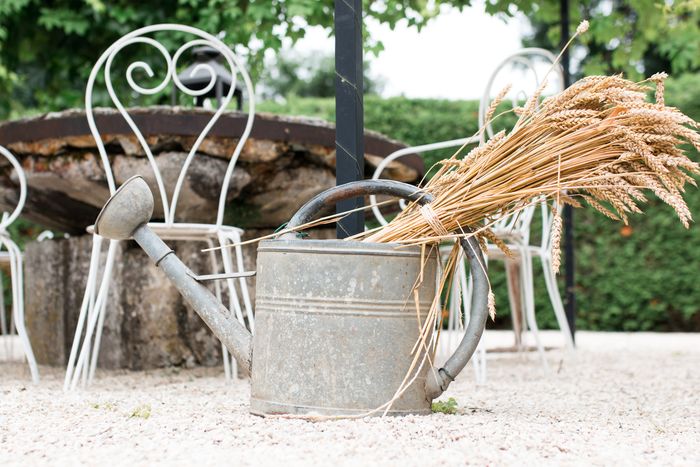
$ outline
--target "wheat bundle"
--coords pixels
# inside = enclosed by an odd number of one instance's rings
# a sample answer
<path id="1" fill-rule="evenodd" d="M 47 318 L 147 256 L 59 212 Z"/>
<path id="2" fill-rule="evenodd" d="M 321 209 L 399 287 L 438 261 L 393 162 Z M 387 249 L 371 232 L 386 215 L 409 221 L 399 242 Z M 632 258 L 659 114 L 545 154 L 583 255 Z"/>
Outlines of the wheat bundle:
<path id="1" fill-rule="evenodd" d="M 687 157 L 682 145 L 687 142 L 700 150 L 700 137 L 697 123 L 675 108 L 664 104 L 664 74 L 658 74 L 638 84 L 618 76 L 591 76 L 577 82 L 558 95 L 546 99 L 538 106 L 536 93 L 521 110 L 521 115 L 511 133 L 499 132 L 485 144 L 462 157 L 459 151 L 451 158 L 439 162 L 437 172 L 423 188 L 436 198 L 427 208 L 412 204 L 385 227 L 362 235 L 366 241 L 412 244 L 428 244 L 463 235 L 477 235 L 482 241 L 491 240 L 501 244 L 489 227 L 498 217 L 515 213 L 539 199 L 550 198 L 579 207 L 582 200 L 608 217 L 627 222 L 629 212 L 641 212 L 639 205 L 647 200 L 643 190 L 650 190 L 674 209 L 683 225 L 688 227 L 692 217 L 682 195 L 686 183 L 696 185 L 690 175 L 700 173 L 699 165 Z M 551 243 L 557 268 L 561 220 L 559 212 L 555 212 Z M 655 102 L 646 101 L 653 82 L 655 86 Z M 490 115 L 497 106 L 503 94 L 491 104 Z M 468 226 L 474 232 L 466 234 Z"/>
<path id="2" fill-rule="evenodd" d="M 462 156 L 461 151 L 437 164 L 438 170 L 423 189 L 435 198 L 429 205 L 411 204 L 387 225 L 356 237 L 365 241 L 402 243 L 434 247 L 444 240 L 476 235 L 485 250 L 485 241 L 490 240 L 509 253 L 506 246 L 489 227 L 501 216 L 514 215 L 527 206 L 549 199 L 579 207 L 582 200 L 608 217 L 627 223 L 629 212 L 641 212 L 639 205 L 647 200 L 643 190 L 649 190 L 674 209 L 686 229 L 693 218 L 682 196 L 686 182 L 695 185 L 692 175 L 700 173 L 699 165 L 687 157 L 682 145 L 687 142 L 700 151 L 700 137 L 697 123 L 677 109 L 664 105 L 664 74 L 658 74 L 638 84 L 618 76 L 593 76 L 580 80 L 558 95 L 545 99 L 538 107 L 539 91 L 525 103 L 518 121 L 510 133 L 498 133 L 485 144 Z M 435 325 L 421 327 L 416 347 L 428 351 L 415 353 L 409 374 L 433 356 L 441 326 L 442 316 L 439 295 L 433 302 L 426 321 Z M 550 242 L 554 269 L 559 268 L 559 248 L 562 226 L 559 210 L 554 213 Z M 440 288 L 449 287 L 459 253 L 456 242 L 440 279 Z M 505 89 L 494 101 L 486 115 L 488 122 L 505 93 Z M 495 312 L 494 293 L 490 291 L 488 307 L 493 319 Z M 655 83 L 655 102 L 646 100 Z M 404 384 L 390 403 L 406 389 Z"/>

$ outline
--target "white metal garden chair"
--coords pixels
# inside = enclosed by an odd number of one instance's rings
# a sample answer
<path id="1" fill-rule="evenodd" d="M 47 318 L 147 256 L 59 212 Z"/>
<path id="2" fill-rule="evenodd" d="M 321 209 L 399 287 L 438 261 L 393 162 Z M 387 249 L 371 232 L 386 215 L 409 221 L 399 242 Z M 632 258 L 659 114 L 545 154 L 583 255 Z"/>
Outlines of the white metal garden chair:
<path id="1" fill-rule="evenodd" d="M 515 261 L 519 272 L 520 298 L 524 320 L 531 333 L 543 365 L 546 371 L 547 364 L 535 315 L 533 257 L 537 257 L 541 259 L 545 276 L 545 282 L 554 312 L 567 349 L 574 349 L 573 341 L 565 315 L 555 276 L 551 267 L 551 253 L 550 236 L 553 217 L 546 201 L 539 202 L 543 214 L 542 223 L 542 242 L 538 245 L 531 245 L 530 241 L 531 225 L 538 203 L 534 203 L 517 214 L 503 217 L 492 226 L 493 233 L 507 244 L 516 257 L 508 259 L 499 248 L 492 244 L 488 245 L 487 260 Z M 493 130 L 490 124 L 484 122 L 486 105 L 494 88 L 494 84 L 501 73 L 507 71 L 507 67 L 513 65 L 525 67 L 534 79 L 532 90 L 539 88 L 544 78 L 533 61 L 537 57 L 545 62 L 546 68 L 550 68 L 556 59 L 555 55 L 545 49 L 526 48 L 508 57 L 499 64 L 490 77 L 481 101 L 479 113 L 479 124 L 480 128 L 485 126 L 483 134 L 493 137 Z M 555 66 L 552 71 L 555 77 L 556 92 L 562 91 L 564 83 L 563 72 L 561 66 Z M 513 107 L 517 105 L 518 99 L 527 99 L 528 92 L 523 89 L 513 94 Z M 511 314 L 518 312 L 517 307 L 513 306 L 513 298 L 511 294 Z M 508 277 L 508 284 L 512 284 L 512 278 Z M 506 275 L 510 274 L 510 269 L 506 268 Z"/>
<path id="2" fill-rule="evenodd" d="M 202 241 L 208 246 L 235 244 L 235 249 L 223 248 L 219 259 L 216 252 L 209 253 L 213 272 L 219 272 L 219 260 L 225 272 L 217 278 L 225 277 L 230 302 L 229 306 L 241 323 L 247 322 L 252 332 L 254 325 L 252 308 L 245 278 L 241 277 L 234 279 L 235 271 L 242 272 L 244 268 L 240 244 L 241 229 L 223 225 L 226 196 L 236 163 L 250 133 L 253 124 L 255 108 L 255 94 L 249 75 L 234 52 L 220 40 L 212 35 L 196 28 L 175 24 L 160 24 L 137 29 L 117 40 L 102 54 L 92 69 L 86 88 L 85 105 L 89 127 L 97 145 L 111 194 L 115 192 L 117 187 L 105 146 L 96 123 L 93 108 L 93 89 L 98 76 L 102 71 L 110 99 L 121 114 L 137 138 L 148 159 L 156 181 L 165 221 L 149 223 L 150 227 L 164 239 Z M 154 88 L 145 88 L 134 82 L 133 71 L 139 69 L 151 78 L 154 72 L 146 62 L 136 61 L 126 68 L 126 79 L 132 91 L 140 95 L 151 95 L 162 92 L 171 81 L 180 91 L 192 97 L 203 96 L 215 86 L 216 78 L 213 70 L 205 64 L 194 68 L 192 73 L 207 72 L 212 77 L 209 85 L 199 90 L 189 89 L 179 81 L 176 70 L 178 61 L 184 52 L 194 47 L 207 46 L 214 48 L 220 53 L 235 79 L 210 120 L 202 130 L 189 152 L 181 168 L 171 197 L 169 198 L 155 159 L 143 135 L 115 93 L 110 73 L 113 60 L 122 49 L 133 44 L 143 44 L 154 47 L 163 57 L 167 66 L 166 77 Z M 246 125 L 232 154 L 224 176 L 214 223 L 186 223 L 176 219 L 178 200 L 190 166 L 201 144 L 233 97 L 239 73 L 247 92 L 249 104 Z M 73 389 L 82 379 L 84 386 L 94 377 L 106 309 L 111 271 L 115 260 L 117 241 L 109 241 L 105 264 L 100 267 L 100 255 L 103 238 L 93 234 L 93 246 L 86 289 L 81 308 L 65 377 L 64 390 Z M 173 55 L 150 35 L 163 32 L 183 33 L 193 37 L 178 48 Z M 235 375 L 236 365 L 222 344 L 225 374 L 228 379 Z M 221 288 L 217 281 L 215 288 L 217 296 L 221 299 Z"/>
<path id="3" fill-rule="evenodd" d="M 507 259 L 505 255 L 496 245 L 488 244 L 488 258 L 492 260 L 517 261 L 520 275 L 520 286 L 521 300 L 525 322 L 530 329 L 544 368 L 548 367 L 538 329 L 535 312 L 534 266 L 533 259 L 538 257 L 541 263 L 546 286 L 550 301 L 566 347 L 569 351 L 575 348 L 559 291 L 555 274 L 552 268 L 551 233 L 554 218 L 553 209 L 562 209 L 557 204 L 551 205 L 543 200 L 539 205 L 542 215 L 542 236 L 539 244 L 532 244 L 530 236 L 531 231 L 530 227 L 534 214 L 534 209 L 522 214 L 524 219 L 503 230 L 497 227 L 494 232 L 505 241 L 515 257 Z"/>
<path id="4" fill-rule="evenodd" d="M 17 332 L 24 356 L 27 360 L 33 382 L 39 383 L 39 374 L 37 365 L 26 329 L 24 311 L 23 259 L 20 249 L 10 236 L 7 229 L 17 218 L 24 207 L 27 191 L 27 183 L 23 169 L 12 153 L 0 145 L 0 154 L 8 160 L 15 170 L 19 182 L 20 192 L 18 203 L 12 213 L 3 213 L 0 223 L 0 244 L 4 250 L 0 252 L 0 263 L 9 266 L 11 279 L 12 311 L 11 323 L 7 323 L 4 299 L 4 291 L 2 287 L 2 277 L 0 277 L 0 331 L 5 338 L 6 344 L 5 352 L 9 357 L 13 352 L 12 337 L 13 327 Z"/>
<path id="5" fill-rule="evenodd" d="M 556 61 L 556 56 L 547 50 L 538 48 L 524 48 L 504 59 L 492 72 L 480 101 L 478 119 L 479 129 L 483 130 L 476 136 L 404 148 L 391 154 L 382 160 L 373 174 L 373 178 L 379 178 L 386 167 L 394 160 L 408 154 L 451 148 L 456 148 L 475 143 L 484 144 L 487 136 L 492 137 L 494 133 L 491 125 L 484 121 L 491 99 L 494 83 L 501 72 L 511 65 L 516 65 L 526 70 L 534 79 L 535 86 L 533 90 L 538 88 L 542 81 L 534 60 L 538 59 L 550 65 Z M 471 297 L 471 289 L 463 262 L 455 274 L 449 305 L 448 328 L 440 340 L 441 344 L 438 350 L 438 359 L 451 354 L 460 341 L 468 320 Z M 516 215 L 503 217 L 493 227 L 494 232 L 513 248 L 510 240 L 524 238 L 529 242 L 530 225 L 536 206 L 532 205 Z M 536 321 L 534 317 L 534 296 L 532 274 L 521 274 L 521 292 L 528 288 L 522 299 L 527 321 L 542 356 L 544 351 L 540 343 Z M 473 360 L 477 382 L 486 382 L 486 362 L 485 347 L 482 340 Z M 542 255 L 541 248 L 549 247 L 548 243 L 539 249 L 523 247 L 525 253 L 516 257 L 520 264 L 520 271 L 532 271 L 532 254 Z M 387 221 L 379 210 L 375 196 L 370 196 L 372 211 L 379 224 L 386 225 Z M 555 304 L 554 299 L 559 296 L 557 289 L 556 295 L 550 291 L 557 319 L 562 308 L 560 297 Z M 528 94 L 524 88 L 513 94 L 513 106 L 517 105 L 518 99 L 526 98 Z M 501 251 L 489 244 L 489 254 L 499 260 Z M 560 91 L 563 87 L 563 74 L 559 66 L 553 69 L 561 84 Z M 561 331 L 570 337 L 568 325 L 560 323 Z M 452 247 L 448 245 L 440 249 L 444 255 L 448 254 Z M 557 284 L 547 279 L 547 287 Z M 401 207 L 405 209 L 405 203 L 400 201 Z M 511 311 L 516 309 L 511 302 Z"/>

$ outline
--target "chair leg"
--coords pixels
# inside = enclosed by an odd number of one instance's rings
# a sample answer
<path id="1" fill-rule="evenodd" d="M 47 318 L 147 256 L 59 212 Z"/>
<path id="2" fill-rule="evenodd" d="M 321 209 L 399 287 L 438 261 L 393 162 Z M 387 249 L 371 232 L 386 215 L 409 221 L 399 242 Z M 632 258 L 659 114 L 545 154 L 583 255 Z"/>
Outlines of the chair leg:
<path id="1" fill-rule="evenodd" d="M 107 302 L 112 270 L 115 258 L 118 241 L 110 240 L 103 274 L 100 283 L 97 282 L 97 269 L 99 265 L 100 248 L 98 244 L 97 252 L 93 246 L 93 256 L 96 252 L 96 258 L 91 258 L 91 267 L 95 265 L 94 271 L 89 271 L 88 285 L 81 309 L 81 315 L 74 339 L 74 348 L 81 347 L 76 363 L 72 348 L 71 355 L 72 359 L 69 359 L 69 366 L 64 384 L 64 389 L 75 389 L 82 375 L 84 384 L 88 383 L 86 373 L 89 369 L 89 362 L 92 337 L 95 332 L 101 309 Z M 80 347 L 81 331 L 87 317 L 87 325 L 84 338 Z M 94 294 L 97 289 L 96 299 Z M 75 339 L 79 340 L 76 345 Z M 91 281 L 91 274 L 94 274 Z"/>
<path id="2" fill-rule="evenodd" d="M 95 306 L 96 302 L 96 298 L 95 294 L 97 293 L 96 287 L 92 287 L 90 291 L 89 300 L 90 305 L 88 309 L 88 321 L 93 313 L 97 313 L 97 322 L 95 339 L 92 346 L 92 350 L 88 355 L 82 370 L 82 382 L 84 387 L 92 382 L 96 369 L 98 359 L 102 333 L 104 326 L 104 322 L 106 314 L 106 299 L 101 301 L 101 305 L 98 310 Z M 86 343 L 89 347 L 89 342 L 90 336 L 86 336 Z M 111 277 L 111 268 L 110 270 L 110 279 Z M 105 280 L 103 273 L 103 281 Z M 88 365 L 88 359 L 90 362 Z"/>
<path id="3" fill-rule="evenodd" d="M 464 271 L 458 262 L 457 268 L 454 275 L 451 293 L 448 321 L 448 329 L 450 330 L 449 345 L 447 351 L 447 358 L 452 354 L 459 344 L 466 328 L 464 321 L 464 317 L 467 313 L 468 309 L 463 302 L 462 277 Z M 475 372 L 478 370 L 478 362 L 472 361 Z"/>
<path id="4" fill-rule="evenodd" d="M 15 325 L 30 369 L 33 383 L 39 383 L 39 375 L 38 368 L 35 357 L 32 350 L 28 334 L 26 330 L 24 313 L 23 268 L 21 252 L 15 243 L 8 238 L 4 238 L 2 241 L 6 247 L 10 256 L 10 263 L 13 303 L 13 312 Z"/>
<path id="5" fill-rule="evenodd" d="M 102 237 L 93 235 L 93 243 L 86 287 L 78 317 L 78 319 L 64 379 L 64 391 L 68 391 L 75 369 L 75 362 L 82 338 L 83 329 L 88 312 L 93 306 L 94 286 L 99 266 L 99 261 L 102 241 Z"/>
<path id="6" fill-rule="evenodd" d="M 254 316 L 252 304 L 249 294 L 246 278 L 242 277 L 238 279 L 238 280 L 246 315 L 251 333 L 254 333 Z M 239 272 L 244 272 L 245 268 L 243 262 L 243 255 L 242 248 L 240 244 L 241 240 L 240 235 L 236 232 L 231 232 L 228 237 L 229 242 L 234 244 L 236 264 Z"/>
<path id="7" fill-rule="evenodd" d="M 4 298 L 4 291 L 3 276 L 1 271 L 0 273 L 0 335 L 4 336 L 4 354 L 9 358 L 11 357 L 13 348 L 11 334 L 8 328 L 7 323 L 7 319 L 5 303 Z"/>
<path id="8" fill-rule="evenodd" d="M 3 336 L 8 335 L 8 332 L 6 316 L 6 312 L 4 300 L 4 291 L 3 276 L 1 271 L 0 274 L 0 332 Z"/>
<path id="9" fill-rule="evenodd" d="M 506 259 L 504 263 L 506 275 L 507 289 L 509 300 L 509 306 L 513 325 L 513 329 L 515 337 L 515 345 L 517 349 L 522 350 L 523 314 L 523 303 L 521 289 L 521 277 L 522 261 L 517 261 Z"/>
<path id="10" fill-rule="evenodd" d="M 222 353 L 222 357 L 224 368 L 225 380 L 232 380 L 231 367 L 231 357 L 229 354 L 228 350 L 223 343 L 221 343 Z M 212 269 L 212 273 L 219 273 L 219 266 L 215 251 L 211 250 L 210 252 L 210 260 Z M 221 287 L 219 281 L 214 281 L 216 299 L 223 304 Z M 212 239 L 207 239 L 207 244 L 209 248 L 213 248 L 215 246 Z"/>
<path id="11" fill-rule="evenodd" d="M 476 352 L 472 358 L 474 362 L 474 368 L 477 373 L 476 376 L 476 384 L 486 384 L 486 345 L 485 341 L 486 331 L 484 333 L 479 341 L 479 344 L 476 348 Z M 471 310 L 471 306 L 473 293 L 473 287 L 471 275 L 467 277 L 466 270 L 466 266 L 464 266 L 463 271 L 465 272 L 460 279 L 462 282 L 462 302 L 464 305 L 464 322 L 463 326 L 465 330 L 469 322 L 469 314 Z"/>
<path id="12" fill-rule="evenodd" d="M 521 248 L 521 256 L 523 260 L 521 272 L 522 283 L 522 287 L 524 294 L 524 306 L 526 314 L 526 319 L 531 332 L 534 338 L 537 349 L 539 355 L 545 372 L 548 372 L 548 365 L 542 343 L 539 334 L 539 330 L 536 322 L 534 298 L 534 286 L 532 260 L 531 253 L 525 248 Z"/>
<path id="13" fill-rule="evenodd" d="M 459 288 L 460 284 L 459 278 L 460 272 L 458 269 L 455 274 L 452 281 L 449 297 L 448 316 L 447 330 L 450 332 L 458 331 L 462 328 L 459 324 L 461 320 L 460 292 Z"/>
<path id="14" fill-rule="evenodd" d="M 477 371 L 476 384 L 485 384 L 487 379 L 487 355 L 485 342 L 486 330 L 484 332 L 479 342 L 473 359 Z M 469 315 L 471 308 L 471 302 L 473 294 L 473 285 L 471 275 L 467 277 L 465 265 L 463 269 L 465 273 L 462 278 L 463 286 L 462 298 L 464 305 L 464 329 L 468 325 Z"/>
<path id="15" fill-rule="evenodd" d="M 440 362 L 441 362 L 449 355 L 452 343 L 452 339 L 448 318 L 448 325 L 447 329 L 443 329 L 444 320 L 441 314 L 436 324 L 437 336 L 435 359 Z M 444 304 L 441 301 L 441 311 L 447 307 L 449 315 L 454 313 L 452 302 L 448 299 Z"/>
<path id="16" fill-rule="evenodd" d="M 78 362 L 83 361 L 81 372 L 83 388 L 87 387 L 92 381 L 97 363 L 97 359 L 99 355 L 99 342 L 102 338 L 102 331 L 101 326 L 103 326 L 109 295 L 109 285 L 111 281 L 115 258 L 110 256 L 108 249 L 105 270 L 102 276 L 102 282 L 98 291 L 97 296 L 93 303 L 92 312 L 94 316 L 88 313 L 88 323 L 94 323 L 89 333 L 86 333 L 85 339 L 81 353 L 78 357 Z"/>
<path id="17" fill-rule="evenodd" d="M 455 342 L 459 341 L 459 337 L 462 329 L 461 322 L 461 317 L 462 313 L 460 297 L 460 283 L 459 278 L 460 274 L 459 265 L 454 274 L 450 286 L 448 296 L 444 304 L 440 305 L 447 310 L 447 328 L 443 329 L 444 320 L 441 314 L 439 320 L 440 336 L 437 345 L 437 353 L 440 357 L 440 361 L 449 357 L 455 347 Z"/>
<path id="18" fill-rule="evenodd" d="M 467 327 L 469 320 L 471 305 L 471 294 L 470 280 L 472 279 L 467 277 L 467 269 L 463 258 L 460 258 L 457 268 L 456 275 L 454 304 L 459 314 L 456 318 L 456 326 L 459 326 L 460 332 L 456 333 L 457 338 L 457 342 L 450 346 L 450 353 L 459 345 Z M 476 351 L 471 360 L 474 370 L 476 383 L 479 384 L 483 383 L 482 377 L 485 372 L 485 362 L 483 350 L 483 337 Z"/>
<path id="19" fill-rule="evenodd" d="M 541 255 L 541 262 L 547 290 L 560 330 L 564 336 L 565 344 L 568 350 L 574 350 L 575 346 L 567 319 L 555 276 L 552 270 L 551 261 L 549 257 L 545 255 Z"/>
<path id="20" fill-rule="evenodd" d="M 227 279 L 227 284 L 229 288 L 229 310 L 233 309 L 238 320 L 242 325 L 246 325 L 241 307 L 238 293 L 235 286 L 235 281 L 232 279 Z M 233 260 L 231 254 L 231 249 L 227 247 L 221 250 L 224 267 L 225 272 L 229 274 L 234 272 Z M 240 240 L 236 237 L 232 237 L 220 232 L 219 237 L 220 246 L 224 247 Z M 238 365 L 234 358 L 231 356 L 232 378 L 236 379 L 238 376 Z M 254 322 L 252 318 L 252 313 L 246 308 L 246 315 L 248 318 L 248 324 L 249 328 L 253 333 L 254 327 Z M 247 296 L 247 287 L 243 281 L 244 285 L 240 286 L 241 290 L 241 294 Z M 240 262 L 239 271 L 242 271 L 242 262 Z"/>
<path id="21" fill-rule="evenodd" d="M 226 279 L 226 282 L 229 288 L 230 293 L 229 300 L 229 310 L 234 312 L 237 319 L 240 323 L 245 325 L 245 322 L 235 286 L 235 283 L 233 279 Z M 226 247 L 228 244 L 228 238 L 220 232 L 219 237 L 219 243 L 222 248 L 221 251 L 223 264 L 225 273 L 230 274 L 234 272 L 233 264 L 230 253 L 230 249 Z"/>
<path id="22" fill-rule="evenodd" d="M 90 357 L 89 373 L 86 380 L 86 384 L 92 383 L 96 369 L 100 346 L 102 333 L 106 314 L 106 300 L 101 301 L 101 307 L 97 310 L 98 316 L 95 339 Z"/>

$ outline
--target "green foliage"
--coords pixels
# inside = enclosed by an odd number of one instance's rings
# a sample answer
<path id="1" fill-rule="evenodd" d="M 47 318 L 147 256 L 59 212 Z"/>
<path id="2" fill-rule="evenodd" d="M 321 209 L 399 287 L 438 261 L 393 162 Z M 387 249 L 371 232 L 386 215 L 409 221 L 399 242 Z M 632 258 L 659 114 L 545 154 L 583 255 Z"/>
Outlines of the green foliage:
<path id="1" fill-rule="evenodd" d="M 685 74 L 678 77 L 669 78 L 666 82 L 666 102 L 667 104 L 678 108 L 696 121 L 700 122 L 700 73 L 694 74 Z"/>
<path id="2" fill-rule="evenodd" d="M 332 33 L 334 2 L 311 0 L 150 0 L 144 3 L 130 0 L 54 0 L 0 0 L 0 118 L 24 115 L 29 112 L 57 110 L 82 105 L 84 88 L 91 66 L 109 45 L 124 34 L 139 27 L 161 23 L 177 23 L 190 25 L 221 36 L 247 58 L 247 65 L 255 79 L 260 73 L 264 51 L 279 51 L 285 38 L 295 41 L 303 37 L 308 26 L 322 26 Z M 459 8 L 469 4 L 471 0 L 388 0 L 378 3 L 365 0 L 364 18 L 372 18 L 393 28 L 401 20 L 419 29 L 438 13 L 441 5 L 446 2 Z M 123 59 L 156 60 L 156 52 L 152 48 L 132 46 L 122 51 Z M 380 43 L 365 35 L 365 50 L 377 52 L 382 49 Z"/>
<path id="3" fill-rule="evenodd" d="M 374 130 L 411 145 L 417 145 L 432 141 L 441 141 L 474 135 L 478 130 L 477 120 L 478 116 L 478 102 L 470 101 L 455 101 L 440 99 L 409 99 L 398 97 L 385 99 L 374 95 L 366 95 L 364 99 L 364 122 L 367 129 Z M 335 120 L 335 103 L 333 98 L 303 98 L 291 95 L 284 103 L 265 101 L 258 105 L 259 111 L 281 114 L 297 115 L 320 118 L 331 122 Z M 426 167 L 430 167 L 437 161 L 454 153 L 453 148 L 424 154 Z M 514 123 L 515 119 L 513 115 L 505 115 L 498 120 L 494 126 L 498 130 Z"/>
<path id="4" fill-rule="evenodd" d="M 0 5 L 0 118 L 73 107 L 82 105 L 84 86 L 91 67 L 101 52 L 119 37 L 138 27 L 160 23 L 178 23 L 191 25 L 221 36 L 244 56 L 255 80 L 260 77 L 264 52 L 281 50 L 284 38 L 295 41 L 303 37 L 309 26 L 323 26 L 332 35 L 334 2 L 311 0 L 150 0 L 145 7 L 131 0 L 53 0 L 1 0 Z M 572 4 L 572 23 L 574 27 L 581 18 L 591 18 L 591 30 L 578 42 L 588 51 L 583 67 L 586 73 L 625 71 L 631 76 L 662 70 L 675 72 L 700 70 L 700 10 L 697 0 L 683 0 L 663 3 L 646 0 L 575 0 Z M 472 4 L 471 0 L 387 0 L 380 2 L 364 0 L 364 15 L 392 28 L 400 21 L 419 30 L 439 13 L 444 4 L 460 9 Z M 486 4 L 487 13 L 504 16 L 522 12 L 533 22 L 535 34 L 528 42 L 552 48 L 558 48 L 558 2 L 489 0 Z M 155 51 L 145 46 L 128 48 L 121 52 L 124 60 L 139 59 L 158 62 Z M 371 53 L 378 53 L 384 46 L 375 38 L 369 37 L 365 27 L 364 48 Z M 166 96 L 159 101 L 146 99 L 143 103 L 165 103 Z"/>
<path id="5" fill-rule="evenodd" d="M 432 403 L 431 407 L 432 413 L 441 413 L 449 415 L 453 415 L 457 413 L 458 403 L 454 398 L 450 397 L 447 401 L 436 401 Z"/>
<path id="6" fill-rule="evenodd" d="M 128 418 L 137 418 L 146 419 L 150 418 L 152 410 L 150 404 L 143 404 L 134 408 Z"/>
<path id="7" fill-rule="evenodd" d="M 263 112 L 319 118 L 328 121 L 333 122 L 335 118 L 335 103 L 334 98 L 303 98 L 292 95 L 287 98 L 284 102 L 272 101 L 263 101 L 256 104 L 256 111 Z M 365 107 L 368 100 L 371 96 L 365 96 Z M 365 123 L 367 118 L 365 114 Z"/>
<path id="8" fill-rule="evenodd" d="M 642 330 L 700 330 L 700 290 L 697 286 L 698 265 L 700 261 L 700 237 L 696 224 L 688 230 L 683 228 L 670 208 L 652 197 L 643 215 L 631 216 L 629 229 L 589 209 L 575 209 L 576 280 L 579 313 L 577 325 L 580 329 L 637 331 Z M 467 136 L 476 132 L 477 102 L 398 98 L 384 99 L 366 95 L 365 102 L 365 126 L 412 145 Z M 677 106 L 696 120 L 700 120 L 700 75 L 687 75 L 667 81 L 667 102 Z M 312 99 L 292 98 L 285 104 L 263 102 L 260 108 L 271 112 L 320 117 L 332 121 L 334 117 L 334 103 L 332 99 Z M 497 327 L 508 327 L 510 314 L 503 265 L 499 262 L 491 262 L 489 275 L 497 296 Z M 556 324 L 546 291 L 540 264 L 536 261 L 534 265 L 538 323 L 544 328 L 554 328 Z M 689 186 L 686 195 L 691 212 L 700 217 L 700 190 Z M 427 166 L 433 165 L 437 158 L 452 155 L 450 150 L 440 153 L 423 155 Z M 537 217 L 532 229 L 536 241 L 540 230 Z M 563 292 L 563 277 L 559 287 Z"/>
<path id="9" fill-rule="evenodd" d="M 700 315 L 696 278 L 700 259 L 700 241 L 696 230 L 683 229 L 669 207 L 655 199 L 645 209 L 647 215 L 631 217 L 629 227 L 599 220 L 592 210 L 581 210 L 576 213 L 577 268 L 579 273 L 577 284 L 585 326 L 592 329 L 605 329 L 611 322 L 619 329 L 627 331 L 674 330 L 687 329 L 695 315 L 696 328 Z M 700 213 L 700 193 L 693 187 L 687 195 L 691 212 Z"/>
<path id="10" fill-rule="evenodd" d="M 584 75 L 624 72 L 628 76 L 634 79 L 660 71 L 678 73 L 700 71 L 700 2 L 696 0 L 684 0 L 665 2 L 646 0 L 571 0 L 571 24 L 574 29 L 582 19 L 590 19 L 590 30 L 575 42 L 574 50 L 578 49 L 576 55 L 585 56 L 582 71 Z M 527 15 L 534 27 L 534 33 L 525 41 L 526 45 L 535 45 L 553 49 L 560 48 L 559 2 L 550 1 L 540 2 L 529 0 L 514 2 L 497 0 L 487 2 L 487 10 L 493 14 L 501 12 L 510 5 Z"/>

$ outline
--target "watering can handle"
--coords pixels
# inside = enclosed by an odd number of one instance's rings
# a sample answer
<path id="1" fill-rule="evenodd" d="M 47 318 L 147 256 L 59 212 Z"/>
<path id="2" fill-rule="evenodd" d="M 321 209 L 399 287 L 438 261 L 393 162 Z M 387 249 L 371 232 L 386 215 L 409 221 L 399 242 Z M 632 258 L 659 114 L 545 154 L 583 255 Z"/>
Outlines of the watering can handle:
<path id="1" fill-rule="evenodd" d="M 351 182 L 337 186 L 324 191 L 305 203 L 288 222 L 286 228 L 292 230 L 311 221 L 318 212 L 323 208 L 339 201 L 360 196 L 373 195 L 389 195 L 399 197 L 424 204 L 433 201 L 433 196 L 412 185 L 391 180 L 363 180 L 365 181 Z"/>
<path id="2" fill-rule="evenodd" d="M 490 289 L 487 273 L 487 267 L 480 247 L 475 237 L 460 238 L 460 244 L 469 261 L 473 282 L 473 291 L 469 322 L 463 338 L 458 347 L 442 368 L 437 369 L 433 368 L 426 379 L 426 395 L 429 401 L 436 398 L 446 390 L 448 386 L 464 368 L 475 351 L 482 336 L 488 315 L 488 297 Z M 410 184 L 388 180 L 366 180 L 348 183 L 331 188 L 317 195 L 302 206 L 290 220 L 287 225 L 287 229 L 293 229 L 311 221 L 316 214 L 324 207 L 342 200 L 367 195 L 392 195 L 423 204 L 431 203 L 434 199 L 432 195 Z M 288 233 L 282 236 L 292 235 Z"/>

